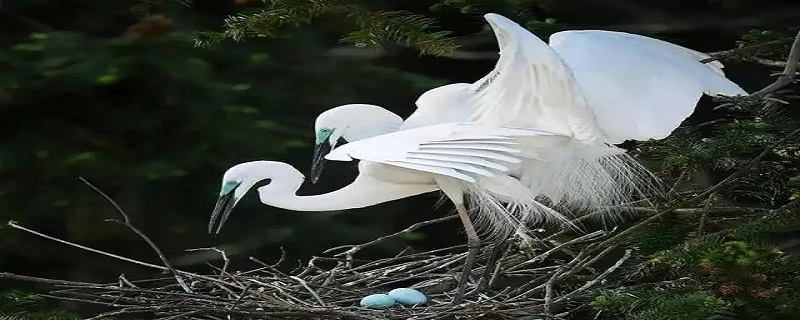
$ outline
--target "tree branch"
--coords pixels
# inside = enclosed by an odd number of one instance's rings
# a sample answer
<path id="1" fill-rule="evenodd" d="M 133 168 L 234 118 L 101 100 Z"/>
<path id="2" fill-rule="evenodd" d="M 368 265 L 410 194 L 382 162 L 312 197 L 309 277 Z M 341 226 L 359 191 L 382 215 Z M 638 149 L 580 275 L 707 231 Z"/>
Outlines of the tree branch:
<path id="1" fill-rule="evenodd" d="M 53 241 L 77 248 L 127 262 L 146 267 L 163 271 L 170 271 L 166 267 L 136 260 L 85 246 L 57 238 L 29 229 L 18 224 L 14 221 L 10 221 L 6 224 L 13 228 Z M 242 287 L 211 277 L 201 275 L 176 269 L 175 272 L 186 276 L 194 277 L 215 283 L 227 287 L 233 287 L 238 289 L 242 289 Z"/>
<path id="2" fill-rule="evenodd" d="M 187 292 L 192 292 L 185 282 L 175 270 L 164 254 L 156 244 L 146 235 L 132 224 L 130 219 L 126 212 L 109 196 L 104 192 L 92 184 L 83 177 L 79 177 L 80 182 L 81 181 L 100 195 L 110 203 L 123 218 L 124 220 L 121 221 L 117 219 L 107 219 L 106 221 L 114 222 L 122 225 L 128 228 L 149 245 L 155 252 L 166 268 L 174 277 L 183 290 Z"/>
<path id="3" fill-rule="evenodd" d="M 775 82 L 752 94 L 749 96 L 758 98 L 763 97 L 780 89 L 794 82 L 797 72 L 798 62 L 800 59 L 800 32 L 798 32 L 791 47 L 789 55 L 786 61 L 786 65 L 783 71 Z"/>
<path id="4" fill-rule="evenodd" d="M 323 253 L 328 253 L 345 248 L 350 248 L 346 251 L 338 254 L 336 256 L 344 255 L 348 260 L 352 260 L 355 253 L 367 247 L 377 244 L 386 240 L 400 236 L 414 231 L 426 226 L 446 221 L 452 220 L 458 217 L 456 214 L 447 216 L 431 220 L 416 223 L 402 230 L 395 233 L 380 237 L 368 242 L 356 245 L 341 246 L 328 249 Z"/>

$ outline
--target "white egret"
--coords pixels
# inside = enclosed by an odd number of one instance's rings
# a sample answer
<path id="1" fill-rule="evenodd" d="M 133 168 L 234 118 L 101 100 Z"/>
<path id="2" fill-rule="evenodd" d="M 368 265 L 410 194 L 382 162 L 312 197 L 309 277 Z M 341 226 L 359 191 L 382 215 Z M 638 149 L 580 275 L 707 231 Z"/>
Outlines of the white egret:
<path id="1" fill-rule="evenodd" d="M 500 236 L 520 230 L 527 222 L 549 220 L 566 221 L 565 216 L 536 201 L 543 198 L 554 204 L 583 207 L 619 203 L 636 195 L 641 184 L 647 184 L 648 173 L 614 144 L 631 139 L 664 138 L 690 114 L 703 94 L 746 94 L 743 90 L 724 77 L 719 62 L 706 65 L 697 62 L 707 56 L 698 52 L 651 38 L 609 31 L 570 31 L 553 34 L 550 46 L 514 22 L 494 13 L 484 16 L 495 31 L 500 47 L 500 57 L 494 70 L 473 84 L 452 84 L 430 90 L 417 99 L 418 110 L 405 120 L 380 107 L 351 107 L 346 109 L 370 109 L 372 113 L 330 113 L 316 122 L 318 144 L 311 179 L 315 182 L 321 171 L 322 159 L 347 161 L 359 158 L 359 174 L 353 183 L 337 191 L 317 196 L 295 196 L 304 176 L 288 164 L 268 161 L 249 162 L 232 167 L 224 175 L 220 197 L 212 215 L 209 231 L 219 231 L 234 205 L 259 181 L 271 179 L 271 183 L 258 189 L 262 203 L 296 211 L 324 211 L 363 207 L 441 189 L 454 204 L 465 227 L 469 249 L 455 302 L 460 300 L 480 242 L 465 205 L 465 200 L 475 200 L 474 208 Z M 341 136 L 350 142 L 327 153 Z"/>
<path id="2" fill-rule="evenodd" d="M 474 121 L 487 126 L 497 125 L 530 128 L 573 136 L 576 143 L 559 152 L 558 162 L 528 161 L 519 176 L 526 186 L 557 203 L 587 207 L 613 205 L 628 201 L 645 175 L 632 159 L 613 147 L 603 148 L 606 144 L 616 144 L 629 140 L 661 139 L 667 136 L 691 114 L 702 95 L 728 95 L 747 94 L 739 86 L 727 79 L 722 71 L 723 66 L 718 60 L 705 64 L 698 62 L 710 57 L 706 54 L 653 38 L 621 32 L 594 30 L 557 32 L 551 36 L 549 46 L 533 34 L 507 18 L 492 13 L 484 15 L 496 34 L 500 49 L 500 57 L 493 71 L 473 84 L 459 83 L 447 85 L 424 92 L 416 102 L 417 110 L 404 121 L 398 115 L 377 106 L 360 104 L 346 105 L 323 112 L 315 121 L 316 143 L 310 179 L 315 183 L 322 172 L 325 154 L 336 145 L 340 137 L 350 142 L 390 132 L 445 122 Z M 600 148 L 584 148 L 589 143 Z"/>
<path id="3" fill-rule="evenodd" d="M 429 192 L 440 190 L 454 203 L 466 230 L 469 250 L 464 267 L 466 274 L 470 271 L 480 244 L 475 228 L 469 217 L 465 204 L 467 195 L 478 201 L 477 207 L 500 230 L 512 230 L 532 219 L 567 221 L 565 217 L 535 200 L 535 194 L 512 175 L 526 159 L 537 160 L 542 155 L 571 143 L 572 137 L 535 130 L 504 127 L 488 128 L 471 123 L 446 123 L 393 132 L 346 144 L 331 151 L 325 158 L 332 160 L 346 160 L 359 159 L 359 174 L 351 184 L 333 192 L 312 196 L 296 196 L 305 177 L 289 164 L 271 161 L 257 161 L 238 164 L 225 172 L 219 198 L 213 211 L 208 232 L 219 232 L 235 204 L 259 181 L 270 180 L 270 184 L 257 188 L 261 201 L 267 205 L 297 211 L 329 211 L 363 207 Z M 455 302 L 462 301 L 467 276 L 462 276 Z"/>

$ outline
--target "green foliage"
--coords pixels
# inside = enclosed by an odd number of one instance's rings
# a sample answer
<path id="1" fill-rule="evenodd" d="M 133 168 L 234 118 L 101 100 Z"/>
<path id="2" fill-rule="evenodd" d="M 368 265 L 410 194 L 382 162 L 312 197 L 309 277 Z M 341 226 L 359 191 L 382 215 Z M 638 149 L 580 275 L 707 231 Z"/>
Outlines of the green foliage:
<path id="1" fill-rule="evenodd" d="M 672 249 L 652 254 L 649 269 L 664 268 L 668 274 L 678 275 L 692 281 L 663 286 L 658 290 L 609 290 L 596 297 L 589 305 L 594 309 L 615 314 L 625 314 L 627 319 L 788 319 L 800 316 L 800 309 L 796 304 L 800 296 L 797 278 L 800 273 L 800 259 L 795 255 L 784 253 L 772 246 L 740 240 L 723 241 L 718 238 L 712 238 L 705 241 L 684 244 Z"/>
<path id="2" fill-rule="evenodd" d="M 638 249 L 640 265 L 627 279 L 628 285 L 601 293 L 588 305 L 608 319 L 800 319 L 800 258 L 795 249 L 784 250 L 780 240 L 793 237 L 800 229 L 800 216 L 797 178 L 800 173 L 800 145 L 799 122 L 785 109 L 795 107 L 791 102 L 777 103 L 769 99 L 756 103 L 745 98 L 732 101 L 716 109 L 727 114 L 714 121 L 681 128 L 664 140 L 640 143 L 635 152 L 658 162 L 662 177 L 683 182 L 699 174 L 726 176 L 737 171 L 744 172 L 737 179 L 728 181 L 697 208 L 686 208 L 667 215 L 633 232 L 630 243 Z M 757 31 L 743 36 L 742 47 L 755 46 L 757 52 L 751 51 L 749 57 L 759 56 L 783 60 L 788 52 L 782 50 L 786 37 L 774 37 L 778 32 Z M 701 192 L 693 186 L 684 186 L 669 195 L 668 203 L 680 202 Z"/>
<path id="3" fill-rule="evenodd" d="M 360 29 L 344 36 L 343 41 L 358 44 L 366 44 L 378 47 L 384 46 L 390 42 L 400 43 L 409 46 L 415 47 L 423 54 L 443 55 L 451 52 L 457 48 L 447 37 L 450 32 L 443 31 L 437 32 L 429 32 L 436 20 L 402 11 L 385 11 L 371 12 L 354 7 L 347 17 L 352 20 Z"/>
<path id="4" fill-rule="evenodd" d="M 761 219 L 754 219 L 737 224 L 724 231 L 732 237 L 743 239 L 749 239 L 770 238 L 776 235 L 786 234 L 792 232 L 800 230 L 800 210 L 795 209 L 786 210 L 781 214 L 773 214 Z M 792 199 L 793 203 L 796 204 L 797 199 Z"/>
<path id="5" fill-rule="evenodd" d="M 475 15 L 482 15 L 490 12 L 500 14 L 516 21 L 541 37 L 546 37 L 553 33 L 563 30 L 555 18 L 547 16 L 538 16 L 532 13 L 534 9 L 545 12 L 552 10 L 555 6 L 555 1 L 549 0 L 442 0 L 431 6 L 431 11 L 442 11 L 457 10 L 464 14 Z M 487 30 L 491 28 L 487 24 L 483 29 Z"/>
<path id="6" fill-rule="evenodd" d="M 46 310 L 47 306 L 46 301 L 40 296 L 19 291 L 12 290 L 10 291 L 0 292 L 0 320 L 66 320 L 81 319 L 82 317 L 69 312 L 58 310 Z"/>
<path id="7" fill-rule="evenodd" d="M 332 10 L 338 2 L 334 0 L 290 1 L 269 0 L 264 2 L 268 9 L 247 14 L 242 13 L 228 17 L 224 21 L 225 30 L 221 33 L 208 32 L 198 33 L 196 40 L 196 46 L 205 47 L 216 44 L 223 40 L 228 39 L 235 41 L 240 41 L 245 38 L 252 37 L 275 37 L 278 28 L 288 24 L 308 23 L 312 19 Z"/>
<path id="8" fill-rule="evenodd" d="M 673 320 L 713 319 L 715 315 L 724 314 L 728 309 L 731 303 L 709 292 L 705 291 L 684 290 L 682 291 L 661 292 L 647 291 L 621 292 L 607 292 L 595 298 L 589 305 L 597 310 L 620 313 L 626 315 L 625 319 L 636 320 L 656 319 Z"/>
<path id="9" fill-rule="evenodd" d="M 139 0 L 139 2 L 131 7 L 131 11 L 144 15 L 150 14 L 154 7 L 162 6 L 171 3 L 179 3 L 185 6 L 190 6 L 193 1 L 191 0 Z"/>
<path id="10" fill-rule="evenodd" d="M 294 26 L 311 23 L 315 19 L 328 15 L 334 16 L 354 25 L 357 29 L 346 33 L 339 41 L 360 46 L 368 46 L 379 49 L 392 44 L 397 44 L 415 48 L 423 55 L 444 55 L 456 50 L 457 46 L 449 36 L 451 31 L 437 31 L 436 21 L 423 15 L 403 10 L 385 10 L 365 5 L 365 1 L 351 0 L 266 0 L 258 2 L 264 9 L 249 9 L 225 18 L 222 32 L 206 31 L 195 33 L 195 45 L 204 48 L 215 46 L 225 40 L 240 41 L 247 38 L 258 37 L 278 38 L 282 28 L 288 25 Z M 528 28 L 545 36 L 560 30 L 555 24 L 556 20 L 550 17 L 544 18 L 532 17 L 530 8 L 551 9 L 555 3 L 551 0 L 442 0 L 435 3 L 429 8 L 433 11 L 456 9 L 465 14 L 480 14 L 491 12 L 503 14 L 512 18 L 523 19 Z M 135 9 L 140 12 L 148 12 L 154 5 L 177 1 L 186 4 L 190 1 L 168 0 L 148 0 L 143 2 Z M 242 5 L 247 6 L 252 1 L 241 1 Z"/>
<path id="11" fill-rule="evenodd" d="M 191 234 L 202 235 L 207 213 L 212 207 L 222 172 L 235 163 L 258 159 L 280 160 L 299 150 L 308 149 L 313 142 L 311 119 L 324 109 L 361 100 L 392 107 L 399 101 L 411 101 L 423 90 L 442 82 L 388 67 L 377 67 L 361 61 L 327 57 L 324 36 L 316 31 L 290 34 L 266 43 L 233 44 L 212 50 L 198 50 L 192 46 L 190 31 L 196 28 L 191 16 L 147 17 L 126 33 L 101 38 L 85 32 L 34 33 L 0 49 L 0 102 L 2 133 L 6 139 L 0 149 L 0 220 L 51 226 L 71 240 L 86 243 L 102 242 L 128 233 L 123 228 L 109 227 L 103 220 L 113 213 L 112 208 L 76 179 L 82 175 L 112 196 L 142 228 L 149 217 L 158 217 L 159 237 L 171 238 Z M 262 230 L 264 225 L 301 227 L 302 215 L 264 215 L 262 206 L 243 203 L 240 214 L 257 211 L 257 217 L 268 222 L 252 223 L 241 220 L 243 234 L 253 230 Z M 3 246 L 13 246 L 20 235 L 3 229 Z M 159 241 L 167 248 L 182 245 L 175 241 Z M 127 11 L 126 3 L 118 3 L 119 8 Z"/>
<path id="12" fill-rule="evenodd" d="M 431 6 L 432 11 L 441 10 L 455 9 L 465 14 L 480 14 L 492 12 L 509 16 L 529 16 L 531 8 L 551 9 L 555 4 L 553 0 L 442 0 Z"/>
<path id="13" fill-rule="evenodd" d="M 421 91 L 443 83 L 427 77 L 353 60 L 327 58 L 323 53 L 336 41 L 380 47 L 398 43 L 418 49 L 423 54 L 443 55 L 456 48 L 448 32 L 437 29 L 435 20 L 423 14 L 372 6 L 375 2 L 349 0 L 236 0 L 238 13 L 216 12 L 205 18 L 181 7 L 181 14 L 152 15 L 128 29 L 97 37 L 81 23 L 53 28 L 61 31 L 32 33 L 24 39 L 8 37 L 9 46 L 0 49 L 0 122 L 6 141 L 0 149 L 0 218 L 47 226 L 75 241 L 100 243 L 120 236 L 101 223 L 109 211 L 91 191 L 77 184 L 76 177 L 84 175 L 117 198 L 137 223 L 152 220 L 169 253 L 186 247 L 176 236 L 203 233 L 206 216 L 218 191 L 219 176 L 229 165 L 251 159 L 285 159 L 295 151 L 305 157 L 313 138 L 309 119 L 330 106 L 357 101 L 388 105 L 412 102 Z M 630 238 L 636 253 L 629 261 L 642 261 L 624 286 L 612 282 L 589 305 L 606 317 L 636 319 L 800 319 L 800 262 L 795 252 L 781 248 L 775 240 L 800 230 L 800 213 L 795 205 L 800 199 L 800 134 L 794 134 L 800 123 L 788 115 L 792 96 L 773 94 L 767 103 L 737 100 L 723 108 L 714 122 L 680 129 L 667 139 L 639 144 L 637 152 L 660 163 L 662 177 L 683 179 L 708 171 L 721 176 L 753 166 L 730 187 L 716 193 L 700 207 L 674 212 L 634 232 Z M 231 228 L 249 239 L 228 247 L 260 246 L 277 233 L 264 226 L 287 227 L 294 238 L 276 240 L 291 243 L 293 253 L 313 241 L 330 242 L 308 236 L 308 230 L 334 233 L 346 242 L 362 229 L 344 222 L 329 220 L 318 229 L 304 229 L 307 215 L 263 215 L 267 208 L 242 203 L 236 215 L 252 214 L 250 219 L 231 220 Z M 471 15 L 493 12 L 504 14 L 542 36 L 560 30 L 559 22 L 546 14 L 560 2 L 549 0 L 442 0 L 433 5 L 434 10 L 456 10 Z M 727 60 L 785 60 L 793 31 L 753 30 L 738 42 L 739 50 L 721 56 Z M 19 318 L 39 307 L 28 294 L 0 295 L 0 317 Z M 133 10 L 150 14 L 154 6 L 189 5 L 185 0 L 144 0 Z M 700 192 L 688 187 L 669 195 L 669 203 L 677 203 Z M 345 29 L 344 36 L 328 37 L 323 29 L 306 25 L 320 21 L 329 29 Z M 226 16 L 222 32 L 193 32 L 218 23 L 219 14 Z M 740 0 L 708 0 L 729 8 L 743 7 Z M 101 2 L 117 11 L 128 12 L 125 2 Z M 271 41 L 242 41 L 252 37 L 269 37 Z M 766 157 L 754 163 L 753 158 L 766 150 Z M 744 208 L 717 212 L 719 206 Z M 667 283 L 654 289 L 642 289 L 654 283 Z M 9 236 L 3 244 L 22 242 Z M 72 17 L 74 12 L 58 12 L 58 16 Z M 211 49 L 198 51 L 192 44 Z"/>
<path id="14" fill-rule="evenodd" d="M 792 42 L 792 36 L 797 30 L 785 32 L 770 30 L 764 30 L 754 29 L 742 36 L 741 40 L 737 41 L 737 47 L 742 48 L 753 48 L 748 50 L 739 50 L 731 57 L 737 57 L 743 60 L 751 60 L 754 58 L 779 59 L 785 59 L 790 50 Z"/>
<path id="15" fill-rule="evenodd" d="M 279 29 L 286 25 L 296 25 L 302 23 L 310 23 L 313 19 L 326 14 L 336 15 L 355 25 L 357 30 L 347 33 L 340 41 L 362 46 L 372 46 L 380 48 L 390 43 L 397 43 L 416 48 L 423 54 L 441 55 L 451 52 L 456 48 L 447 31 L 432 31 L 435 27 L 435 21 L 422 15 L 400 10 L 393 11 L 373 10 L 358 4 L 357 1 L 325 0 L 302 1 L 298 0 L 271 0 L 263 2 L 266 8 L 246 13 L 241 13 L 228 17 L 224 22 L 224 32 L 202 32 L 197 35 L 196 46 L 209 47 L 225 40 L 239 41 L 249 37 L 275 37 Z"/>

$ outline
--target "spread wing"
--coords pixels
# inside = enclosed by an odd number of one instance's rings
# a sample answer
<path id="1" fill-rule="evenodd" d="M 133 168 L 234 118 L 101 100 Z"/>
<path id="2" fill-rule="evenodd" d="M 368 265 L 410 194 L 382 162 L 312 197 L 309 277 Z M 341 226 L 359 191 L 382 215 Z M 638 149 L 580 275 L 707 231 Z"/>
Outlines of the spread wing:
<path id="1" fill-rule="evenodd" d="M 500 57 L 494 68 L 489 74 L 472 85 L 475 91 L 472 120 L 479 123 L 497 126 L 513 126 L 538 129 L 570 135 L 582 140 L 592 139 L 597 133 L 594 117 L 589 110 L 584 99 L 576 85 L 570 70 L 549 45 L 527 30 L 505 17 L 491 13 L 484 16 L 494 31 L 500 48 Z"/>
<path id="2" fill-rule="evenodd" d="M 349 161 L 353 159 L 367 160 L 454 178 L 473 183 L 482 177 L 491 178 L 499 174 L 512 172 L 526 158 L 533 158 L 537 156 L 522 148 L 518 138 L 541 136 L 561 136 L 554 133 L 535 130 L 507 127 L 489 128 L 471 123 L 447 123 L 399 131 L 346 144 L 331 151 L 325 158 L 329 160 Z"/>
<path id="3" fill-rule="evenodd" d="M 592 30 L 558 32 L 550 37 L 550 45 L 569 67 L 603 134 L 610 143 L 620 143 L 626 140 L 639 140 L 658 139 L 666 137 L 694 112 L 697 104 L 703 94 L 745 95 L 745 91 L 725 77 L 722 64 L 716 61 L 708 64 L 698 62 L 710 57 L 694 50 L 656 39 L 643 36 L 620 32 Z"/>

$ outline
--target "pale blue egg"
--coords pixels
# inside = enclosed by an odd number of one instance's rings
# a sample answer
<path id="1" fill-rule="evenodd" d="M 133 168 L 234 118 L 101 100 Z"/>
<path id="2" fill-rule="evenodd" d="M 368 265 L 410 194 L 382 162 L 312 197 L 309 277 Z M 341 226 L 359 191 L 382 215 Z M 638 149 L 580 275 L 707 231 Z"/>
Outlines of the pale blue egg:
<path id="1" fill-rule="evenodd" d="M 405 305 L 418 305 L 423 304 L 427 302 L 426 296 L 422 293 L 416 290 L 408 288 L 397 288 L 390 291 L 387 295 L 392 298 L 398 303 Z"/>
<path id="2" fill-rule="evenodd" d="M 390 296 L 386 294 L 373 294 L 365 297 L 361 299 L 360 304 L 362 307 L 379 309 L 383 309 L 388 308 L 392 306 L 396 303 L 395 299 Z"/>

